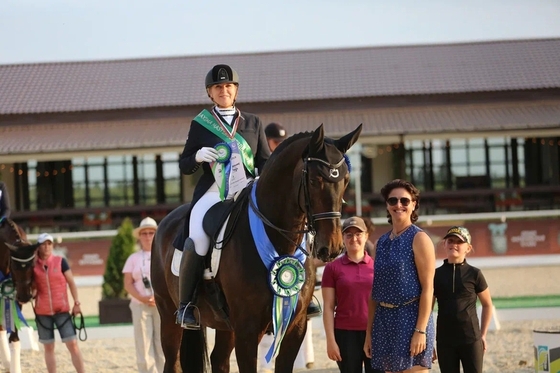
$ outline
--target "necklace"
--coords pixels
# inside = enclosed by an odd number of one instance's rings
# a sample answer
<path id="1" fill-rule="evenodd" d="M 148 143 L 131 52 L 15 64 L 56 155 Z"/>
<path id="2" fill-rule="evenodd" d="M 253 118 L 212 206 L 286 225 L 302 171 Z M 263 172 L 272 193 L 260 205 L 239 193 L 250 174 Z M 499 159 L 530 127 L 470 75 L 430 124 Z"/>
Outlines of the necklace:
<path id="1" fill-rule="evenodd" d="M 398 237 L 399 236 L 411 226 L 413 224 L 411 224 L 409 225 L 395 233 L 396 232 L 391 231 L 390 238 L 392 240 Z"/>

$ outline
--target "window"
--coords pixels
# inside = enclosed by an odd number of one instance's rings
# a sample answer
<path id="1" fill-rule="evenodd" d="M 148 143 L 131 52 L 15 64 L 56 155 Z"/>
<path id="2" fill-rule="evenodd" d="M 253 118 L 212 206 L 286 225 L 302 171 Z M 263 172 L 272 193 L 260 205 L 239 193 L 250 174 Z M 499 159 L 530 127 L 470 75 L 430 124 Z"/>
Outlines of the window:
<path id="1" fill-rule="evenodd" d="M 515 139 L 515 141 L 505 137 L 492 138 L 452 139 L 446 141 L 437 139 L 430 141 L 413 140 L 406 143 L 406 163 L 407 177 L 416 185 L 424 190 L 435 190 L 458 189 L 457 177 L 461 180 L 461 185 L 469 184 L 469 180 L 489 178 L 492 188 L 500 188 L 513 187 L 515 177 L 519 179 L 519 186 L 525 186 L 524 139 Z M 512 166 L 515 162 L 517 170 Z M 515 152 L 511 149 L 515 145 Z M 514 171 L 518 173 L 514 176 Z"/>
<path id="2" fill-rule="evenodd" d="M 107 157 L 107 178 L 110 206 L 121 206 L 134 205 L 133 178 L 133 173 L 132 156 L 128 155 L 129 156 L 113 156 Z"/>
<path id="3" fill-rule="evenodd" d="M 163 175 L 165 203 L 182 202 L 181 175 L 178 163 L 179 159 L 179 153 L 162 153 L 161 156 Z"/>

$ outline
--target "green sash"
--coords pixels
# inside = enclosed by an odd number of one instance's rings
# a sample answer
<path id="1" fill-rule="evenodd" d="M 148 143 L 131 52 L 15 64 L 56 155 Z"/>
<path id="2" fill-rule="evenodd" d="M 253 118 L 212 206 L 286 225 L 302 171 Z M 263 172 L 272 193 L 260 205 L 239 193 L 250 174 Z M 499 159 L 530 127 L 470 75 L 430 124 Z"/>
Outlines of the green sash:
<path id="1" fill-rule="evenodd" d="M 224 131 L 221 125 L 217 122 L 212 114 L 208 110 L 204 109 L 194 119 L 198 123 L 207 129 L 212 133 L 221 139 L 226 142 L 231 142 L 232 140 Z M 253 176 L 255 175 L 254 168 L 254 157 L 251 149 L 244 138 L 240 134 L 236 132 L 234 138 L 238 145 L 244 166 Z"/>

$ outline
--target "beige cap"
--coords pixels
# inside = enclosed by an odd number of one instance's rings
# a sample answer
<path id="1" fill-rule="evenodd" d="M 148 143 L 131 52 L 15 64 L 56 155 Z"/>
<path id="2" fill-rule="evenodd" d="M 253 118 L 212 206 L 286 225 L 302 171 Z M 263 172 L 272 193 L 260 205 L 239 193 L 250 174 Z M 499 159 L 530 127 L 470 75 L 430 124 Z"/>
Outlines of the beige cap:
<path id="1" fill-rule="evenodd" d="M 139 238 L 141 231 L 148 229 L 155 230 L 156 230 L 158 226 L 156 222 L 153 218 L 149 217 L 145 217 L 140 223 L 139 227 L 135 228 L 133 232 L 133 234 L 135 238 Z"/>
<path id="2" fill-rule="evenodd" d="M 345 220 L 342 227 L 342 232 L 344 232 L 348 229 L 352 227 L 356 228 L 363 232 L 367 231 L 367 228 L 363 219 L 359 217 L 355 216 Z"/>

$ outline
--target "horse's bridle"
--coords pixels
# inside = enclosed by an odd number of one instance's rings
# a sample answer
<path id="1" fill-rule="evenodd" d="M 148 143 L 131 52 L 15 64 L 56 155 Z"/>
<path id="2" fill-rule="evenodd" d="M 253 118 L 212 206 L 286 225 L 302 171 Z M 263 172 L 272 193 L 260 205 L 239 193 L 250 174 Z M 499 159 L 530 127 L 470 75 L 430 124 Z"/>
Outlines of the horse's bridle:
<path id="1" fill-rule="evenodd" d="M 281 235 L 296 246 L 296 248 L 303 252 L 306 256 L 310 255 L 308 251 L 303 248 L 300 243 L 296 242 L 287 235 L 290 234 L 304 234 L 308 233 L 316 235 L 315 222 L 322 220 L 337 219 L 341 219 L 341 213 L 335 211 L 312 214 L 311 201 L 309 191 L 308 180 L 309 176 L 308 169 L 308 163 L 313 162 L 319 162 L 329 167 L 329 173 L 334 179 L 340 176 L 338 168 L 345 162 L 344 156 L 338 163 L 332 164 L 319 158 L 307 157 L 302 160 L 304 165 L 302 172 L 302 176 L 299 190 L 304 190 L 304 201 L 305 205 L 303 209 L 298 200 L 298 204 L 306 216 L 306 226 L 305 230 L 295 231 L 286 230 L 276 226 L 265 217 L 259 210 L 249 196 L 249 204 L 255 213 L 266 225 L 275 230 Z M 316 255 L 314 245 L 312 249 L 313 254 Z"/>
<path id="2" fill-rule="evenodd" d="M 321 159 L 312 157 L 308 157 L 303 160 L 304 164 L 303 173 L 301 181 L 304 192 L 305 209 L 301 209 L 306 213 L 307 221 L 307 231 L 315 236 L 316 233 L 315 222 L 322 220 L 339 219 L 341 218 L 341 213 L 334 211 L 312 214 L 311 200 L 309 192 L 308 180 L 309 176 L 308 171 L 308 162 L 319 162 L 325 165 L 329 168 L 329 175 L 334 178 L 337 178 L 341 175 L 338 169 L 345 161 L 344 157 L 336 164 L 331 164 Z"/>
<path id="3" fill-rule="evenodd" d="M 31 257 L 24 259 L 18 258 L 11 255 L 11 259 L 16 263 L 14 263 L 18 268 L 16 269 L 21 270 L 27 270 L 27 267 L 32 268 L 33 268 L 35 260 L 36 254 L 35 252 Z M 29 280 L 24 281 L 24 284 L 28 286 L 32 283 L 34 275 L 32 271 Z M 13 273 L 12 276 L 14 276 Z"/>

